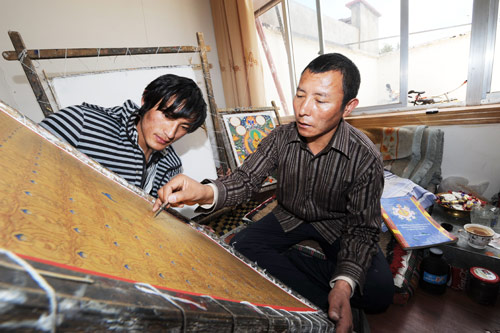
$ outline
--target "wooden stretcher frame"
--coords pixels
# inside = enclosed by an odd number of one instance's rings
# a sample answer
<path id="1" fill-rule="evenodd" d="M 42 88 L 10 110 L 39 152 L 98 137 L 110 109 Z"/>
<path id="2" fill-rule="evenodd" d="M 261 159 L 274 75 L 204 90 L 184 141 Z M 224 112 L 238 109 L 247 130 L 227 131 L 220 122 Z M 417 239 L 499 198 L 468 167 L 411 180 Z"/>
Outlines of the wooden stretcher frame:
<path id="1" fill-rule="evenodd" d="M 224 174 L 229 167 L 229 157 L 225 147 L 221 124 L 217 116 L 217 106 L 215 101 L 210 73 L 210 67 L 207 57 L 207 53 L 211 48 L 205 44 L 204 37 L 202 32 L 196 32 L 198 46 L 177 46 L 143 47 L 101 48 L 77 48 L 45 49 L 27 49 L 25 44 L 19 32 L 15 31 L 9 31 L 8 33 L 15 50 L 2 52 L 4 59 L 11 61 L 20 61 L 22 67 L 43 113 L 45 118 L 54 112 L 45 90 L 42 85 L 40 77 L 32 61 L 37 60 L 77 58 L 94 57 L 167 54 L 192 53 L 199 53 L 201 64 L 209 105 L 209 110 L 214 129 L 214 133 L 217 149 L 215 158 L 220 161 L 220 166 Z"/>
<path id="2" fill-rule="evenodd" d="M 111 205 L 119 205 L 123 198 L 123 206 L 136 207 L 125 203 L 127 197 L 139 206 L 147 206 L 153 199 L 83 154 L 0 101 L 0 106 L 3 128 L 1 145 L 4 173 L 15 174 L 26 180 L 13 183 L 23 187 L 23 182 L 30 187 L 29 192 L 18 191 L 18 187 L 7 185 L 12 177 L 5 177 L 3 184 L 2 199 L 12 201 L 14 196 L 25 202 L 12 211 L 6 204 L 3 210 L 10 218 L 0 220 L 10 227 L 2 234 L 0 250 L 0 289 L 14 297 L 0 298 L 0 306 L 12 307 L 0 318 L 0 328 L 41 328 L 38 318 L 47 318 L 43 328 L 62 331 L 82 328 L 97 330 L 117 329 L 205 331 L 209 332 L 261 330 L 276 331 L 333 331 L 334 326 L 321 310 L 316 311 L 314 306 L 240 255 L 202 226 L 188 221 L 190 228 L 163 213 L 151 223 L 142 223 L 143 219 L 151 219 L 150 214 L 141 214 L 132 234 L 137 234 L 138 229 L 159 228 L 163 229 L 180 228 L 222 253 L 227 257 L 225 250 L 240 260 L 233 260 L 238 266 L 244 263 L 264 278 L 255 292 L 265 290 L 266 280 L 290 294 L 287 304 L 298 304 L 300 308 L 250 303 L 246 301 L 236 302 L 231 299 L 194 291 L 189 292 L 176 287 L 153 283 L 145 278 L 138 279 L 104 272 L 112 265 L 106 264 L 99 269 L 82 266 L 72 260 L 58 260 L 55 256 L 60 255 L 58 248 L 41 245 L 50 243 L 35 235 L 42 231 L 52 240 L 57 233 L 60 239 L 67 238 L 68 234 L 92 237 L 99 244 L 109 243 L 99 236 L 99 229 L 91 217 L 97 209 L 90 209 L 89 214 L 75 207 L 75 211 L 56 209 L 58 213 L 65 212 L 68 217 L 44 219 L 36 217 L 43 215 L 47 217 L 52 213 L 44 209 L 50 196 L 60 198 L 71 195 L 71 203 L 82 202 L 81 208 L 90 207 L 85 203 L 89 194 L 78 195 L 73 189 L 79 186 L 61 188 L 56 192 L 50 190 L 48 196 L 42 194 L 49 183 L 46 177 L 60 178 L 61 170 L 70 170 L 69 166 L 82 165 L 81 173 L 86 179 L 90 176 L 103 182 L 98 191 L 106 189 Z M 104 230 L 119 230 L 124 218 L 111 218 L 109 214 L 107 219 L 98 223 L 106 223 Z M 10 161 L 15 159 L 34 171 L 33 176 L 26 178 L 27 172 L 19 173 L 19 169 L 12 170 Z M 56 229 L 66 226 L 79 226 L 71 232 L 48 232 L 48 220 Z M 19 143 L 39 153 L 20 156 L 15 148 Z M 57 165 L 65 164 L 63 168 L 47 168 L 50 163 L 47 156 L 56 156 Z M 84 227 L 73 218 L 77 216 L 78 220 L 92 223 L 92 232 L 86 233 Z M 154 244 L 146 239 L 159 233 L 145 233 L 135 239 Z M 107 212 L 124 212 L 119 206 L 114 208 L 105 203 Z M 116 250 L 103 253 L 112 253 L 114 260 L 107 262 L 117 264 L 116 247 L 110 246 Z M 186 265 L 176 259 L 179 267 L 190 269 L 193 264 Z M 188 252 L 182 251 L 177 258 L 192 256 Z M 52 290 L 42 283 L 44 279 L 49 279 Z M 27 230 L 25 235 L 16 234 L 16 230 Z M 24 220 L 24 215 L 34 218 L 31 222 Z M 224 278 L 224 286 L 231 283 L 228 278 Z M 139 269 L 135 272 L 140 275 L 147 270 Z M 33 229 L 32 226 L 39 223 L 44 225 Z M 119 241 L 120 246 L 126 246 L 126 241 Z M 231 274 L 235 279 L 244 274 Z M 64 242 L 71 246 L 76 242 Z M 86 261 L 93 256 L 84 256 Z M 244 284 L 234 281 L 239 287 Z M 63 303 L 71 306 L 56 306 Z M 169 246 L 159 247 L 166 250 Z M 27 180 L 34 177 L 36 181 Z"/>

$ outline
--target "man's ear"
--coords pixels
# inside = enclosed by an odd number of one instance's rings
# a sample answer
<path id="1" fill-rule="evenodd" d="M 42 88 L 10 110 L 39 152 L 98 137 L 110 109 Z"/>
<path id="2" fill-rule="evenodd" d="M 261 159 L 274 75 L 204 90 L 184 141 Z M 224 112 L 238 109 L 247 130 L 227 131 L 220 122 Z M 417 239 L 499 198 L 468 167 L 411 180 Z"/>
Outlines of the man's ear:
<path id="1" fill-rule="evenodd" d="M 359 103 L 359 100 L 356 98 L 352 98 L 347 104 L 344 109 L 343 116 L 344 117 L 346 117 L 350 115 L 352 111 L 356 108 Z"/>
<path id="2" fill-rule="evenodd" d="M 144 96 L 142 96 L 141 99 L 141 106 L 145 105 L 144 104 Z"/>

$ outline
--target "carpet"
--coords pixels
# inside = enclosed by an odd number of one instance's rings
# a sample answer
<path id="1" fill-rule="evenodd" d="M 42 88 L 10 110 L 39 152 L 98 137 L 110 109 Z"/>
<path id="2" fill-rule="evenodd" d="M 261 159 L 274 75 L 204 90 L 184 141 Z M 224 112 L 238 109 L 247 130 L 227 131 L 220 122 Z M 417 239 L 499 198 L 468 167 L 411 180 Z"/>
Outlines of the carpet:
<path id="1" fill-rule="evenodd" d="M 221 237 L 229 233 L 238 227 L 243 226 L 247 224 L 243 219 L 244 216 L 253 209 L 258 206 L 259 202 L 251 200 L 233 208 L 221 215 L 213 219 L 206 223 L 206 226 L 212 229 L 215 234 Z"/>

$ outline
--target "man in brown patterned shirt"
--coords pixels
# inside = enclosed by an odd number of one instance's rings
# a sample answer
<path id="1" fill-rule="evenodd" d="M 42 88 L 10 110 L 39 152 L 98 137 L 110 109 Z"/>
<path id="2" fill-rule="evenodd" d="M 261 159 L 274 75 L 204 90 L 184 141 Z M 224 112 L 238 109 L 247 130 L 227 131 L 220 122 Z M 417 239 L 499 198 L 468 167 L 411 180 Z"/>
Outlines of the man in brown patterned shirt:
<path id="1" fill-rule="evenodd" d="M 343 118 L 349 115 L 358 104 L 357 94 L 360 82 L 360 74 L 354 63 L 344 56 L 335 53 L 322 55 L 313 60 L 302 73 L 293 103 L 296 121 L 276 128 L 261 143 L 256 151 L 232 174 L 216 180 L 199 183 L 183 175 L 176 176 L 158 192 L 159 198 L 154 207 L 156 211 L 161 203 L 167 201 L 173 206 L 198 203 L 214 210 L 239 204 L 249 199 L 273 170 L 277 170 L 278 186 L 276 194 L 278 205 L 271 213 L 234 236 L 231 243 L 238 251 L 318 306 L 328 312 L 329 317 L 337 323 L 337 332 L 352 331 L 351 305 L 373 312 L 385 310 L 392 301 L 394 286 L 389 267 L 378 245 L 380 227 L 382 222 L 380 200 L 383 188 L 383 164 L 379 153 L 371 141 L 360 131 L 348 124 Z M 289 248 L 306 239 L 316 240 L 324 250 L 327 260 L 311 258 Z"/>

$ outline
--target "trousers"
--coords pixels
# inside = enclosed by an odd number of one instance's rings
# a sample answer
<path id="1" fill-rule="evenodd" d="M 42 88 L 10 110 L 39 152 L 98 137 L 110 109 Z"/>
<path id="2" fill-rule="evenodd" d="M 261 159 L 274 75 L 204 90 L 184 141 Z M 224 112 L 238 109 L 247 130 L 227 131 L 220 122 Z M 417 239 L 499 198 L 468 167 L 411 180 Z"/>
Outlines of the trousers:
<path id="1" fill-rule="evenodd" d="M 239 232 L 231 239 L 230 244 L 239 252 L 251 261 L 255 261 L 259 267 L 267 270 L 270 274 L 326 312 L 328 308 L 328 294 L 331 289 L 330 281 L 335 271 L 338 253 L 340 249 L 340 239 L 336 240 L 333 244 L 329 244 L 311 224 L 305 223 L 290 231 L 285 233 L 275 215 L 271 213 Z M 393 277 L 388 264 L 378 244 L 378 253 L 373 257 L 371 265 L 367 272 L 363 292 L 356 288 L 351 300 L 351 307 L 363 309 L 367 313 L 383 312 L 392 302 L 394 291 Z M 314 240 L 318 242 L 326 255 L 326 259 L 313 257 L 294 248 L 292 246 L 305 240 Z"/>

